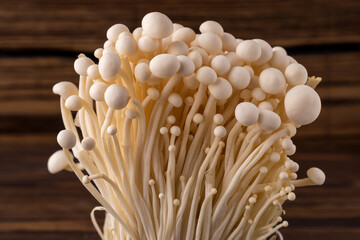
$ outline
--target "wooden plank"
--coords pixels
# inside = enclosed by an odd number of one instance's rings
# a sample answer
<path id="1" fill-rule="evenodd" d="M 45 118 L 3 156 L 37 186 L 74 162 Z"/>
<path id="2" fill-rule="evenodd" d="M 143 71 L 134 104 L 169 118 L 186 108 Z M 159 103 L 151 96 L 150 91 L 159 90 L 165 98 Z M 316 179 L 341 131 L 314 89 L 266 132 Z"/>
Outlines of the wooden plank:
<path id="1" fill-rule="evenodd" d="M 199 0 L 187 2 L 171 1 L 150 2 L 143 0 L 138 1 L 130 0 L 118 2 L 108 0 L 102 1 L 63 1 L 59 2 L 47 1 L 32 1 L 20 0 L 15 4 L 10 0 L 2 0 L 0 4 L 0 45 L 2 49 L 8 51 L 12 49 L 55 49 L 81 51 L 92 51 L 104 43 L 106 30 L 112 25 L 119 22 L 126 24 L 132 29 L 140 25 L 142 17 L 150 11 L 160 11 L 169 15 L 174 22 L 178 22 L 195 29 L 204 21 L 210 19 L 219 21 L 227 31 L 240 38 L 263 38 L 276 45 L 291 46 L 314 44 L 332 44 L 359 43 L 360 30 L 354 23 L 358 21 L 360 5 L 359 1 L 353 0 L 342 1 L 340 5 L 337 0 L 276 1 L 240 1 L 232 0 L 224 1 L 220 4 L 216 1 L 209 1 L 205 4 Z"/>

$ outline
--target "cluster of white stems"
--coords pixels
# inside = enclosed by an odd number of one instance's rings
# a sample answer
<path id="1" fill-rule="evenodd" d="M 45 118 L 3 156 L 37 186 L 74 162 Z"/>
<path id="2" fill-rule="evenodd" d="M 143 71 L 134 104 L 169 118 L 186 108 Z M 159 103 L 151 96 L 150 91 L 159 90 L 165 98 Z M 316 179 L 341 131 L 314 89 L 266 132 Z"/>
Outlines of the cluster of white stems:
<path id="1" fill-rule="evenodd" d="M 298 164 L 289 158 L 297 150 L 291 139 L 296 133 L 296 128 L 312 122 L 318 117 L 321 107 L 320 98 L 314 89 L 321 78 L 308 77 L 306 69 L 291 58 L 282 47 L 272 47 L 262 39 L 241 40 L 224 31 L 221 25 L 214 21 L 207 21 L 200 25 L 200 34 L 196 34 L 192 29 L 174 23 L 164 14 L 153 12 L 143 18 L 142 25 L 131 33 L 125 25 L 116 24 L 107 31 L 107 40 L 102 48 L 97 49 L 94 54 L 98 61 L 98 65 L 81 53 L 73 65 L 79 76 L 79 87 L 70 82 L 59 82 L 53 88 L 54 93 L 60 95 L 61 111 L 65 129 L 59 132 L 57 139 L 62 149 L 53 154 L 48 161 L 49 172 L 55 173 L 65 169 L 73 171 L 87 189 L 101 205 L 91 212 L 91 218 L 101 239 L 146 239 L 151 240 L 190 239 L 231 239 L 258 240 L 270 238 L 279 228 L 289 226 L 281 217 L 285 212 L 282 207 L 286 200 L 295 201 L 294 189 L 299 186 L 322 185 L 325 179 L 324 173 L 318 168 L 308 169 L 307 178 L 297 179 Z M 101 230 L 94 216 L 97 210 L 106 210 L 105 224 Z"/>

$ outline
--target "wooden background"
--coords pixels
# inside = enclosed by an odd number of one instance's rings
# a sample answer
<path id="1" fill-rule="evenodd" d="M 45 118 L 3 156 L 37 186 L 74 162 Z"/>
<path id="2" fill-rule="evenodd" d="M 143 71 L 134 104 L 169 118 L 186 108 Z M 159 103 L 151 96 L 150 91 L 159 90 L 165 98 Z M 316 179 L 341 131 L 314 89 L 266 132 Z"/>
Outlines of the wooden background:
<path id="1" fill-rule="evenodd" d="M 58 98 L 52 94 L 51 88 L 56 82 L 64 80 L 78 82 L 73 69 L 73 62 L 79 52 L 90 54 L 105 42 L 105 31 L 114 23 L 124 23 L 132 29 L 140 25 L 142 16 L 151 10 L 165 12 L 174 21 L 196 29 L 204 21 L 210 19 L 220 22 L 226 30 L 243 39 L 263 38 L 273 45 L 282 45 L 301 63 L 305 65 L 311 75 L 322 76 L 324 80 L 317 89 L 323 100 L 323 107 L 320 117 L 314 124 L 299 129 L 295 142 L 298 150 L 294 158 L 301 166 L 299 176 L 303 177 L 307 168 L 317 165 L 327 173 L 327 180 L 325 186 L 296 189 L 297 201 L 286 204 L 286 218 L 290 224 L 289 228 L 282 230 L 286 240 L 360 239 L 360 63 L 360 0 L 345 0 L 258 1 L 246 0 L 208 1 L 194 0 L 186 2 L 173 0 L 163 1 L 130 0 L 113 2 L 96 0 L 88 1 L 63 0 L 59 1 L 0 0 L 0 225 L 0 239 L 98 239 L 89 219 L 89 213 L 96 203 L 75 178 L 74 174 L 62 173 L 53 176 L 47 172 L 46 165 L 48 156 L 57 149 L 56 134 L 62 127 L 59 113 Z"/>

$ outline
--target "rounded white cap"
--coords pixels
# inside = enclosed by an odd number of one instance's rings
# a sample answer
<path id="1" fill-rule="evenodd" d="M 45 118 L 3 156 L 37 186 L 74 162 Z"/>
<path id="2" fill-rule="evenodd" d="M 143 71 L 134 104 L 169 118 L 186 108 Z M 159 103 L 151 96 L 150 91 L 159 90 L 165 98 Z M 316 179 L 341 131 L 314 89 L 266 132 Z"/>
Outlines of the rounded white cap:
<path id="1" fill-rule="evenodd" d="M 177 73 L 180 67 L 180 63 L 177 57 L 171 54 L 160 54 L 156 56 L 150 61 L 149 67 L 153 75 L 160 78 L 168 78 Z"/>
<path id="2" fill-rule="evenodd" d="M 259 113 L 259 117 L 258 122 L 260 127 L 265 130 L 268 131 L 273 131 L 279 128 L 281 124 L 281 120 L 279 116 L 275 113 L 271 111 L 267 110 L 260 110 Z"/>
<path id="3" fill-rule="evenodd" d="M 71 82 L 66 81 L 62 81 L 55 84 L 52 89 L 53 93 L 56 94 L 60 95 L 62 98 L 66 99 L 70 96 L 72 95 L 76 95 L 78 94 L 78 90 L 76 86 L 76 85 Z"/>
<path id="4" fill-rule="evenodd" d="M 215 71 L 211 68 L 207 66 L 204 66 L 200 68 L 196 71 L 196 77 L 198 80 L 200 82 L 207 85 L 214 83 L 217 79 L 217 75 Z"/>
<path id="5" fill-rule="evenodd" d="M 48 171 L 52 174 L 55 174 L 61 171 L 67 167 L 68 163 L 65 155 L 63 151 L 64 150 L 58 150 L 49 157 L 47 164 Z"/>
<path id="6" fill-rule="evenodd" d="M 324 173 L 321 169 L 314 167 L 309 169 L 308 168 L 307 175 L 311 180 L 311 181 L 317 185 L 323 185 L 323 184 L 325 181 L 326 177 Z"/>
<path id="7" fill-rule="evenodd" d="M 105 99 L 106 103 L 110 108 L 118 110 L 123 108 L 127 105 L 128 101 L 128 91 L 122 86 L 118 84 L 113 84 L 108 87 L 105 92 Z"/>
<path id="8" fill-rule="evenodd" d="M 86 151 L 90 151 L 94 149 L 96 144 L 95 140 L 91 137 L 87 137 L 85 138 L 81 141 L 81 145 L 84 150 Z"/>
<path id="9" fill-rule="evenodd" d="M 89 93 L 90 97 L 96 101 L 102 102 L 103 100 L 104 102 L 104 94 L 108 86 L 106 83 L 98 81 L 96 81 L 90 88 Z"/>
<path id="10" fill-rule="evenodd" d="M 209 53 L 212 54 L 217 54 L 221 52 L 222 50 L 222 41 L 220 37 L 214 33 L 210 32 L 206 32 L 199 35 L 198 38 L 199 45 Z"/>
<path id="11" fill-rule="evenodd" d="M 57 136 L 57 141 L 60 146 L 65 149 L 69 149 L 73 148 L 76 144 L 76 139 L 75 135 L 72 131 L 68 130 L 63 130 L 59 132 Z"/>
<path id="12" fill-rule="evenodd" d="M 286 86 L 286 82 L 282 72 L 275 68 L 267 68 L 260 73 L 259 80 L 259 84 L 262 89 L 263 90 L 268 93 L 273 94 L 278 94 L 284 91 L 284 90 Z"/>
<path id="13" fill-rule="evenodd" d="M 84 56 L 77 58 L 74 62 L 74 66 L 75 72 L 81 76 L 87 76 L 87 71 L 88 67 L 94 64 L 94 62 L 89 58 Z"/>
<path id="14" fill-rule="evenodd" d="M 242 125 L 246 126 L 250 126 L 257 122 L 259 114 L 259 111 L 257 107 L 253 104 L 249 102 L 243 102 L 238 104 L 235 110 L 235 116 L 238 122 Z"/>
<path id="15" fill-rule="evenodd" d="M 316 120 L 320 113 L 321 109 L 321 101 L 319 96 L 314 89 L 306 85 L 297 85 L 291 89 L 286 93 L 284 102 L 286 114 L 289 118 L 292 121 L 296 124 L 301 125 L 305 125 L 310 123 Z"/>
<path id="16" fill-rule="evenodd" d="M 208 87 L 210 94 L 218 100 L 225 100 L 229 98 L 232 94 L 233 91 L 232 90 L 231 84 L 225 79 L 221 77 L 218 77 L 216 81 L 208 86 Z"/>
<path id="17" fill-rule="evenodd" d="M 306 68 L 302 65 L 298 63 L 293 63 L 289 65 L 288 65 L 285 70 L 285 76 L 288 83 L 292 85 L 302 85 L 306 83 L 308 78 L 308 74 Z"/>
<path id="18" fill-rule="evenodd" d="M 251 40 L 245 40 L 241 42 L 240 42 L 237 47 L 236 49 L 236 53 L 240 59 L 246 62 L 254 62 L 260 58 L 261 54 L 261 49 L 259 45 L 255 42 Z"/>
<path id="19" fill-rule="evenodd" d="M 230 71 L 228 77 L 228 78 L 230 82 L 234 88 L 240 90 L 245 88 L 249 85 L 250 81 L 250 74 L 245 68 L 238 66 L 234 66 Z"/>
<path id="20" fill-rule="evenodd" d="M 118 73 L 121 67 L 121 60 L 119 56 L 115 53 L 109 53 L 105 54 L 100 58 L 98 66 L 101 77 L 106 81 L 111 81 Z"/>
<path id="21" fill-rule="evenodd" d="M 147 14 L 143 17 L 141 25 L 142 25 L 143 30 L 143 34 L 155 39 L 161 39 L 169 36 L 173 33 L 174 29 L 173 24 L 169 17 L 159 12 L 152 12 Z"/>
<path id="22" fill-rule="evenodd" d="M 127 26 L 123 24 L 116 24 L 112 26 L 111 26 L 107 31 L 106 35 L 109 41 L 116 42 L 120 34 L 120 33 L 125 32 L 129 32 L 129 30 Z"/>
<path id="23" fill-rule="evenodd" d="M 65 107 L 70 110 L 73 111 L 79 111 L 83 106 L 83 102 L 81 98 L 77 95 L 72 95 L 67 98 L 65 102 Z"/>

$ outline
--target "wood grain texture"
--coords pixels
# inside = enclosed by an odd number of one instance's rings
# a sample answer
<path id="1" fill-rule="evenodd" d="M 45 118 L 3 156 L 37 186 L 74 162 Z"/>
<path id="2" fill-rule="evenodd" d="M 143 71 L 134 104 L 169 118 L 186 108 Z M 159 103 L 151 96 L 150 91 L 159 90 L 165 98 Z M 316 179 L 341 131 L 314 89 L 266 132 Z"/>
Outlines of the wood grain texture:
<path id="1" fill-rule="evenodd" d="M 322 187 L 300 188 L 296 190 L 297 201 L 285 204 L 286 217 L 291 227 L 282 230 L 286 239 L 329 240 L 341 239 L 348 240 L 358 239 L 360 235 L 360 44 L 360 2 L 356 0 L 339 1 L 335 0 L 274 1 L 267 0 L 247 1 L 226 0 L 158 1 L 134 0 L 115 1 L 75 0 L 48 1 L 44 0 L 0 0 L 0 157 L 2 164 L 0 168 L 0 239 L 20 240 L 25 239 L 99 239 L 90 221 L 89 213 L 97 203 L 81 185 L 73 174 L 64 172 L 53 176 L 47 172 L 46 163 L 48 156 L 59 148 L 56 143 L 56 134 L 62 127 L 59 111 L 58 98 L 52 94 L 51 89 L 56 82 L 65 80 L 77 83 L 77 77 L 73 70 L 73 62 L 79 52 L 90 54 L 104 43 L 106 29 L 114 23 L 124 23 L 132 29 L 139 25 L 143 15 L 150 11 L 161 11 L 169 15 L 174 21 L 196 29 L 204 21 L 210 19 L 219 21 L 225 29 L 240 38 L 263 38 L 273 45 L 284 45 L 289 53 L 307 68 L 309 74 L 323 77 L 323 81 L 317 88 L 323 103 L 322 113 L 316 123 L 300 128 L 294 140 L 298 151 L 293 157 L 300 165 L 299 176 L 305 176 L 306 169 L 313 166 L 321 167 L 327 174 L 326 184 Z"/>

